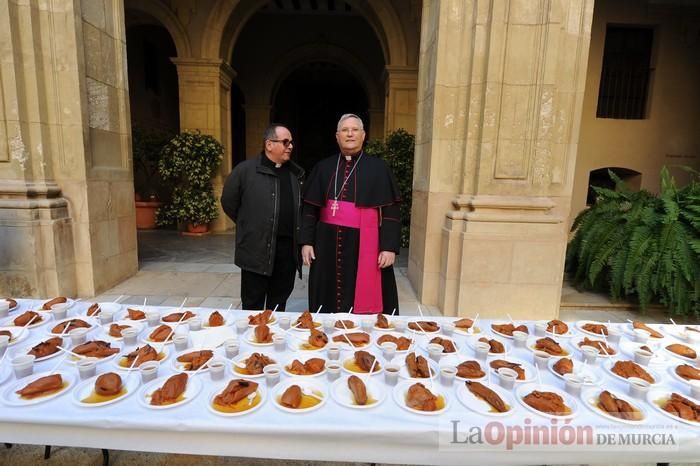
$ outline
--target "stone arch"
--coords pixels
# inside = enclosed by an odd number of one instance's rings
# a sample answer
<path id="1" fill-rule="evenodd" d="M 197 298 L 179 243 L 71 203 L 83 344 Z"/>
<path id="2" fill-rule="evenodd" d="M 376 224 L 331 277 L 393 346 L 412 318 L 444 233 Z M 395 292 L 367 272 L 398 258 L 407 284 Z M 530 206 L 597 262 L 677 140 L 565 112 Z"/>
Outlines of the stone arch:
<path id="1" fill-rule="evenodd" d="M 260 6 L 258 0 L 217 0 L 209 15 L 205 29 L 205 35 L 202 41 L 201 56 L 230 60 L 237 38 L 245 25 L 252 15 L 256 13 Z M 406 38 L 398 16 L 389 2 L 360 0 L 344 0 L 360 11 L 373 29 L 381 45 L 386 65 L 407 65 L 407 59 Z"/>
<path id="2" fill-rule="evenodd" d="M 127 10 L 133 10 L 142 12 L 151 16 L 160 22 L 166 29 L 174 42 L 178 57 L 188 57 L 192 56 L 192 52 L 189 37 L 184 27 L 172 10 L 171 10 L 159 2 L 154 0 L 126 0 L 124 8 Z"/>

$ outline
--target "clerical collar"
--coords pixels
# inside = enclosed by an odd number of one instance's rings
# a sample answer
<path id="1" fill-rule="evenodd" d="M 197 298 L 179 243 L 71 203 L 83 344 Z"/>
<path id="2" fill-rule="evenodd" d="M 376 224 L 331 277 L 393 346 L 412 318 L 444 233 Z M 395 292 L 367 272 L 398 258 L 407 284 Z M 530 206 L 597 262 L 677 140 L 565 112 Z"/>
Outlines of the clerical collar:
<path id="1" fill-rule="evenodd" d="M 352 160 L 353 158 L 357 159 L 362 153 L 362 151 L 360 151 L 354 154 L 348 155 L 346 155 L 341 153 L 341 156 L 348 162 Z"/>
<path id="2" fill-rule="evenodd" d="M 263 157 L 262 164 L 270 168 L 275 168 L 279 169 L 284 165 L 280 163 L 276 163 L 270 159 L 269 158 L 266 154 L 263 154 Z"/>

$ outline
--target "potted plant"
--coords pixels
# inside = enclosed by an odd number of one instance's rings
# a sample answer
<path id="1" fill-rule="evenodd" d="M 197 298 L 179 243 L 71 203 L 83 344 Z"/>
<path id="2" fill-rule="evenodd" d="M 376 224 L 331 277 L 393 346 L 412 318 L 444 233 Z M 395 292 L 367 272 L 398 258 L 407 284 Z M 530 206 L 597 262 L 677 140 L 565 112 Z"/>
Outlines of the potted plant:
<path id="1" fill-rule="evenodd" d="M 162 185 L 158 171 L 158 164 L 161 149 L 173 135 L 158 130 L 146 129 L 134 126 L 132 132 L 133 171 L 134 177 L 136 214 L 136 225 L 138 229 L 154 229 L 156 225 L 156 211 L 161 205 L 159 193 L 162 189 Z"/>
<path id="2" fill-rule="evenodd" d="M 201 234 L 207 232 L 209 223 L 217 217 L 218 213 L 216 200 L 213 193 L 212 182 L 212 175 L 221 162 L 224 150 L 222 145 L 212 136 L 202 134 L 198 132 L 184 132 L 171 139 L 161 150 L 158 166 L 160 175 L 164 181 L 171 182 L 174 186 L 171 202 L 164 205 L 157 211 L 157 225 L 164 225 L 174 223 L 184 223 L 189 232 Z"/>

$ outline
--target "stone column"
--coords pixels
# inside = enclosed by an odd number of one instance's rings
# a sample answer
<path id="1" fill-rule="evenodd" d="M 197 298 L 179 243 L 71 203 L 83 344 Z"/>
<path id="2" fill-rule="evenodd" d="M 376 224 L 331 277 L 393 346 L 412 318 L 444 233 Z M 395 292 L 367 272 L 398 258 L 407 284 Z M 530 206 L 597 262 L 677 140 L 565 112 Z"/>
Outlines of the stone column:
<path id="1" fill-rule="evenodd" d="M 198 130 L 203 133 L 213 135 L 224 147 L 224 152 L 222 164 L 213 178 L 213 188 L 216 199 L 220 198 L 226 176 L 231 172 L 231 150 L 230 95 L 231 82 L 236 73 L 227 63 L 220 59 L 198 58 L 178 58 L 171 59 L 176 66 L 178 74 L 180 117 L 180 126 L 182 131 L 189 130 Z M 219 216 L 211 224 L 212 231 L 224 231 L 233 225 L 219 205 Z"/>
<path id="2" fill-rule="evenodd" d="M 0 3 L 0 61 L 3 90 L 0 99 L 0 294 L 20 296 L 93 295 L 132 275 L 137 269 L 136 237 L 132 172 L 130 162 L 130 131 L 127 86 L 123 5 L 122 1 L 82 2 L 75 0 L 58 0 L 51 2 L 31 2 L 10 0 Z"/>
<path id="3" fill-rule="evenodd" d="M 384 134 L 397 129 L 402 128 L 412 134 L 416 133 L 416 97 L 417 91 L 418 71 L 416 67 L 412 66 L 388 65 L 385 71 L 385 87 L 386 97 L 384 123 Z"/>
<path id="4" fill-rule="evenodd" d="M 370 131 L 368 135 L 368 139 L 372 141 L 384 140 L 385 135 L 384 126 L 384 110 L 376 108 L 369 108 Z"/>
<path id="5" fill-rule="evenodd" d="M 262 151 L 262 141 L 263 133 L 269 124 L 271 123 L 270 118 L 271 107 L 269 104 L 257 103 L 244 104 L 246 124 L 245 128 L 246 134 L 246 159 L 255 158 Z"/>
<path id="6" fill-rule="evenodd" d="M 515 317 L 548 318 L 558 314 L 567 236 L 567 224 L 579 130 L 594 0 L 470 0 L 423 1 L 416 151 L 409 270 L 409 276 L 423 302 L 439 306 L 445 315 L 503 316 L 507 311 Z"/>

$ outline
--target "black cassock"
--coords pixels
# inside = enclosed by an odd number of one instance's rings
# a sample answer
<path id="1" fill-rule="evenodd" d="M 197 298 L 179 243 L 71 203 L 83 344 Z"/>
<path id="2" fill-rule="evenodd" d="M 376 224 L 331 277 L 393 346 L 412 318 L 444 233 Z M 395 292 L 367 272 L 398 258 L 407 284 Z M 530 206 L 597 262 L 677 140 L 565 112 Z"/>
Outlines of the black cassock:
<path id="1" fill-rule="evenodd" d="M 370 207 L 379 209 L 379 251 L 391 251 L 398 254 L 400 249 L 400 226 L 399 191 L 393 175 L 384 160 L 364 154 L 353 156 L 349 162 L 344 156 L 337 155 L 321 160 L 313 169 L 306 183 L 305 190 L 300 244 L 313 245 L 316 258 L 312 263 L 309 280 L 309 308 L 313 313 L 323 304 L 322 312 L 346 312 L 353 306 L 358 262 L 360 229 L 334 225 L 319 221 L 321 207 L 330 207 L 337 194 L 338 201 L 354 202 L 357 207 Z M 398 315 L 398 298 L 393 266 L 381 270 L 383 311 L 390 314 L 396 307 Z"/>

